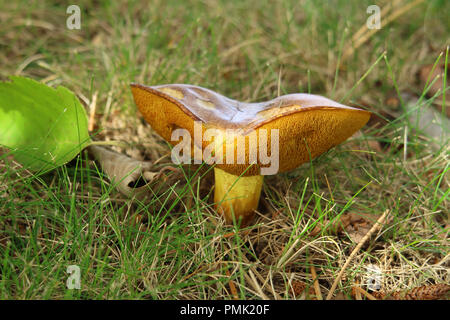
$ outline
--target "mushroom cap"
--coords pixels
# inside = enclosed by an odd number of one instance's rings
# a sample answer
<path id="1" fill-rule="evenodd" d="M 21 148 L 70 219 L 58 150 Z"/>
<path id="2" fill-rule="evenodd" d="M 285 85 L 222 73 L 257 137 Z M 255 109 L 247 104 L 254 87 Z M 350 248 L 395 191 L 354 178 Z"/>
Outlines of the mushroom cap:
<path id="1" fill-rule="evenodd" d="M 223 148 L 223 164 L 215 164 L 222 170 L 237 175 L 259 175 L 261 167 L 267 167 L 271 165 L 260 161 L 259 153 L 260 145 L 250 143 L 250 134 L 256 133 L 258 140 L 263 128 L 267 137 L 267 155 L 271 155 L 271 129 L 278 129 L 279 148 L 278 153 L 279 167 L 278 172 L 290 171 L 344 141 L 366 124 L 370 117 L 370 112 L 343 105 L 321 96 L 309 94 L 288 94 L 269 101 L 256 103 L 246 103 L 230 99 L 211 90 L 196 86 L 184 84 L 170 84 L 151 87 L 139 84 L 131 84 L 134 100 L 144 118 L 160 136 L 174 145 L 178 143 L 171 140 L 172 132 L 179 128 L 186 129 L 194 138 L 194 122 L 199 121 L 202 125 L 202 137 L 207 129 L 216 129 L 223 137 L 220 144 Z M 237 160 L 238 149 L 243 147 L 245 140 L 245 162 L 240 164 L 229 160 Z M 199 145 L 192 145 L 203 150 L 212 142 L 202 139 Z M 258 154 L 257 162 L 250 165 L 250 154 Z M 227 148 L 234 150 L 234 159 L 227 159 Z"/>

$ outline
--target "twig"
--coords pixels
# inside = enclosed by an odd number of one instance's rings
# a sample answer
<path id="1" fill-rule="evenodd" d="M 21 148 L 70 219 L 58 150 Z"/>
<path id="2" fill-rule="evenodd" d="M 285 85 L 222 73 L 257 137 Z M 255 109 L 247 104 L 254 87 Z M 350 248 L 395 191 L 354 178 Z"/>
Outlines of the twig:
<path id="1" fill-rule="evenodd" d="M 379 300 L 371 294 L 366 291 L 360 287 L 358 286 L 354 286 L 353 288 L 358 292 L 362 294 L 367 298 L 370 300 Z"/>
<path id="2" fill-rule="evenodd" d="M 374 233 L 381 227 L 384 222 L 390 211 L 386 210 L 383 214 L 366 234 L 361 240 L 355 248 L 347 259 L 344 265 L 341 269 L 338 275 L 333 283 L 331 288 L 326 298 L 326 300 L 330 300 L 331 299 L 336 288 L 338 284 L 341 279 L 343 274 L 347 268 L 354 257 L 369 238 Z"/>
<path id="3" fill-rule="evenodd" d="M 317 277 L 317 274 L 314 265 L 311 265 L 311 273 L 313 280 L 313 284 L 317 299 L 319 300 L 323 300 L 323 299 L 320 288 Z"/>

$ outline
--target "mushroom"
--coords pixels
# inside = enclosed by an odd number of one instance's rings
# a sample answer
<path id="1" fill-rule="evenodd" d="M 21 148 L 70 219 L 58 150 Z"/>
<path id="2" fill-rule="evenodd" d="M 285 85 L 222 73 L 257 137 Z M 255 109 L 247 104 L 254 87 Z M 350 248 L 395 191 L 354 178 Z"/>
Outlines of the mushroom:
<path id="1" fill-rule="evenodd" d="M 187 139 L 177 150 L 183 147 L 183 158 L 194 159 L 194 163 L 199 163 L 203 160 L 210 164 L 215 164 L 214 170 L 215 178 L 214 201 L 218 212 L 223 215 L 228 223 L 241 220 L 241 225 L 246 225 L 252 220 L 259 201 L 264 175 L 291 170 L 341 143 L 367 123 L 371 112 L 343 105 L 321 96 L 309 94 L 292 94 L 281 96 L 267 102 L 253 103 L 245 103 L 230 99 L 211 90 L 196 86 L 184 84 L 170 84 L 151 87 L 139 84 L 131 84 L 134 100 L 144 118 L 160 136 L 174 145 L 178 145 L 179 135 L 172 136 L 179 129 L 185 130 L 192 139 Z"/>

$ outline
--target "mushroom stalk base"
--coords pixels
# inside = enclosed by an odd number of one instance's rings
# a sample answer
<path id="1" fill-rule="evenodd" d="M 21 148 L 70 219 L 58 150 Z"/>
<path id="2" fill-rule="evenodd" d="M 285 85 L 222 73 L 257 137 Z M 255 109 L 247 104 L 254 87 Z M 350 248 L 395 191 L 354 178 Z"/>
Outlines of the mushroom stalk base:
<path id="1" fill-rule="evenodd" d="M 234 218 L 242 227 L 246 225 L 251 221 L 258 206 L 260 196 L 263 182 L 263 176 L 259 175 L 255 176 L 241 177 L 226 172 L 218 168 L 214 168 L 215 178 L 215 188 L 214 201 L 216 204 L 217 211 L 225 217 L 227 223 L 233 223 Z"/>

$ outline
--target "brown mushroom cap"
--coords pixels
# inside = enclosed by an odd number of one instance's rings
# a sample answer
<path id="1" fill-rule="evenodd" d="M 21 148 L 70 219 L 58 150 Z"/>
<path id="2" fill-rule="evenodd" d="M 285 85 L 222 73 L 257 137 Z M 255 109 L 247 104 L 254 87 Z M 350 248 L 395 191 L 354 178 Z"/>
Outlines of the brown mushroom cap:
<path id="1" fill-rule="evenodd" d="M 270 129 L 279 129 L 279 172 L 291 170 L 344 141 L 367 123 L 371 112 L 346 106 L 320 96 L 308 94 L 291 94 L 282 96 L 266 102 L 254 103 L 245 103 L 230 99 L 210 90 L 192 85 L 180 84 L 159 85 L 151 87 L 138 84 L 131 84 L 133 96 L 136 104 L 146 120 L 156 132 L 169 142 L 176 144 L 171 141 L 172 131 L 178 128 L 187 129 L 194 138 L 194 121 L 199 121 L 203 124 L 202 128 L 203 132 L 210 128 L 218 129 L 227 137 L 223 153 L 226 160 L 225 146 L 231 144 L 235 151 L 235 160 L 238 145 L 234 137 L 230 139 L 226 134 L 226 129 L 234 129 L 240 136 L 245 136 L 253 131 L 258 135 L 261 129 L 266 129 L 268 140 L 267 151 L 270 155 Z M 225 159 L 223 164 L 217 164 L 217 167 L 236 175 L 241 175 L 244 171 L 246 176 L 260 174 L 260 167 L 265 167 L 261 162 L 249 168 L 249 152 L 258 152 L 258 150 L 249 150 L 248 136 L 245 140 L 246 164 L 226 164 Z M 211 141 L 202 141 L 202 151 Z"/>

